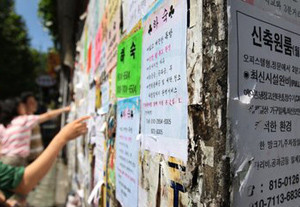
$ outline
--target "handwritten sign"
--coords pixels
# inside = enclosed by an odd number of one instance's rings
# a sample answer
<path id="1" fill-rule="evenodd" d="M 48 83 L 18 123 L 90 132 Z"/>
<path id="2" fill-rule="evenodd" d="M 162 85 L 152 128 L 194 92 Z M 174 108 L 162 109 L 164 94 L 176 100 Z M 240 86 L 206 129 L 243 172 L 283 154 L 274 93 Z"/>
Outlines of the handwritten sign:
<path id="1" fill-rule="evenodd" d="M 174 156 L 186 160 L 187 154 L 187 102 L 188 96 L 187 89 L 186 66 L 186 5 L 185 1 L 169 0 L 158 6 L 154 6 L 155 10 L 145 16 L 143 23 L 144 28 L 143 43 L 142 76 L 141 103 L 142 101 L 142 134 L 157 137 L 158 142 L 164 140 L 170 140 L 170 145 L 163 145 L 163 149 L 159 144 L 157 150 L 150 146 L 147 147 L 153 151 Z M 177 147 L 172 147 L 171 143 L 176 143 Z"/>
<path id="2" fill-rule="evenodd" d="M 112 69 L 116 67 L 117 61 L 117 54 L 118 44 L 120 40 L 120 16 L 118 11 L 112 20 L 111 23 L 108 27 L 106 38 L 107 45 L 106 50 L 106 55 L 107 65 L 106 70 L 108 74 Z"/>
<path id="3" fill-rule="evenodd" d="M 117 109 L 117 120 L 116 143 L 116 196 L 118 200 L 119 200 L 123 207 L 137 207 L 138 199 L 138 163 L 139 143 L 136 139 L 136 137 L 139 133 L 140 111 L 140 101 L 138 96 L 134 98 L 126 99 L 118 102 Z"/>
<path id="4" fill-rule="evenodd" d="M 116 85 L 116 96 L 119 98 L 125 98 L 140 95 L 140 84 L 141 62 L 141 58 L 142 40 L 143 30 L 140 30 L 135 33 L 120 43 L 118 47 L 118 55 Z"/>
<path id="5" fill-rule="evenodd" d="M 107 20 L 108 18 L 108 22 L 109 24 L 114 21 L 112 20 L 116 17 L 114 16 L 118 16 L 120 18 L 118 13 L 120 12 L 119 10 L 121 2 L 120 0 L 108 0 L 107 3 L 108 15 Z"/>

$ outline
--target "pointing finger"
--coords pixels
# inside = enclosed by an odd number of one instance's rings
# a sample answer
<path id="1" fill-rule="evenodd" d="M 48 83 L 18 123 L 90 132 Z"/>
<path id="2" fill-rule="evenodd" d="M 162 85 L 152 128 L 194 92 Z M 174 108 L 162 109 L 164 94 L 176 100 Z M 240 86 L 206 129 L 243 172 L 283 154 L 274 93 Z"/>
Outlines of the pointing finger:
<path id="1" fill-rule="evenodd" d="M 81 122 L 87 120 L 91 118 L 91 116 L 84 116 L 76 120 L 76 122 Z"/>

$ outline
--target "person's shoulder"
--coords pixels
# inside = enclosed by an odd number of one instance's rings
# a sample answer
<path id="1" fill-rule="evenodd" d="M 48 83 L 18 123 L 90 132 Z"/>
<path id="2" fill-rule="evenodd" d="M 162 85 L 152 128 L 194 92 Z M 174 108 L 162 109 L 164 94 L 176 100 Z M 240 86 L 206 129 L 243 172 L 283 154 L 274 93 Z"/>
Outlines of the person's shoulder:
<path id="1" fill-rule="evenodd" d="M 13 121 L 18 122 L 31 120 L 36 119 L 40 116 L 38 115 L 22 115 L 20 116 L 19 116 L 13 119 Z"/>
<path id="2" fill-rule="evenodd" d="M 36 115 L 20 115 L 22 116 L 18 116 L 13 119 L 11 123 L 12 126 L 24 126 L 32 122 L 36 122 L 38 120 L 38 116 Z"/>
<path id="3" fill-rule="evenodd" d="M 12 124 L 16 124 L 21 125 L 25 123 L 28 119 L 28 115 L 20 115 L 22 116 L 18 116 L 14 118 L 11 122 Z"/>

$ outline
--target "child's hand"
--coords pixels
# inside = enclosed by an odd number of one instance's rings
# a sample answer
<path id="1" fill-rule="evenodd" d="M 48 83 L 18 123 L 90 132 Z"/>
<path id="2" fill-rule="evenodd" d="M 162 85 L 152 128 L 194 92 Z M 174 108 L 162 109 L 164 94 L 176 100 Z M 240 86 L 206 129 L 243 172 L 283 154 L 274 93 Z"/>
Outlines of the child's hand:
<path id="1" fill-rule="evenodd" d="M 67 142 L 78 137 L 79 136 L 85 134 L 88 130 L 87 125 L 84 121 L 90 118 L 90 116 L 84 116 L 68 124 L 60 130 L 59 134 L 58 135 L 62 137 L 63 140 Z"/>

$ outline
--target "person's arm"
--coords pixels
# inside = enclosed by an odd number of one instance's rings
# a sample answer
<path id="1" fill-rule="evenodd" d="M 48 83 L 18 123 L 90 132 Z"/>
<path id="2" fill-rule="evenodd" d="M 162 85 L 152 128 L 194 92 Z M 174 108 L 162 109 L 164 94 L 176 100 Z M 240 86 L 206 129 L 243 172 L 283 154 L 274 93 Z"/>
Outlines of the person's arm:
<path id="1" fill-rule="evenodd" d="M 6 199 L 3 193 L 0 191 L 0 204 L 4 204 Z"/>
<path id="2" fill-rule="evenodd" d="M 17 188 L 12 191 L 22 194 L 26 194 L 30 192 L 40 180 L 44 177 L 51 167 L 55 160 L 59 152 L 68 141 L 73 139 L 87 132 L 87 127 L 84 121 L 90 118 L 89 116 L 85 116 L 72 122 L 67 125 L 57 134 L 49 145 L 41 155 L 31 164 L 26 168 L 21 182 Z"/>
<path id="3" fill-rule="evenodd" d="M 40 115 L 39 116 L 39 123 L 43 123 L 58 116 L 59 115 L 65 112 L 69 112 L 70 111 L 70 107 L 68 107 L 70 106 L 59 109 L 54 110 L 44 113 Z"/>
<path id="4" fill-rule="evenodd" d="M 15 202 L 6 201 L 6 198 L 2 192 L 0 190 L 0 206 L 3 207 L 10 207 L 14 206 Z"/>

